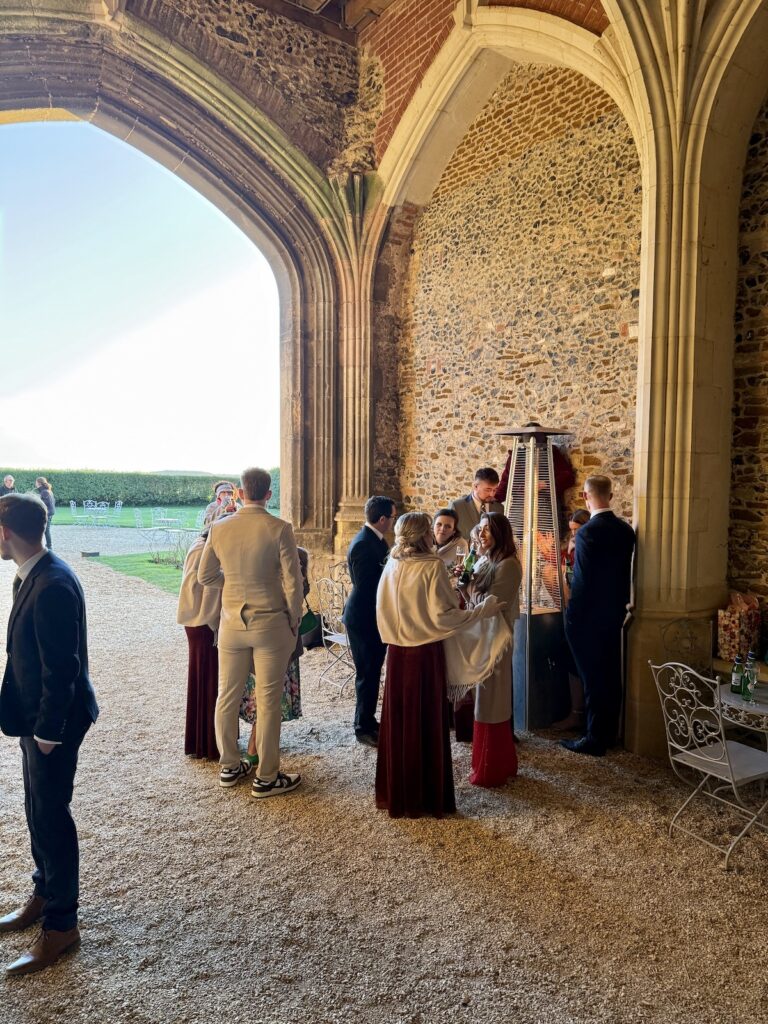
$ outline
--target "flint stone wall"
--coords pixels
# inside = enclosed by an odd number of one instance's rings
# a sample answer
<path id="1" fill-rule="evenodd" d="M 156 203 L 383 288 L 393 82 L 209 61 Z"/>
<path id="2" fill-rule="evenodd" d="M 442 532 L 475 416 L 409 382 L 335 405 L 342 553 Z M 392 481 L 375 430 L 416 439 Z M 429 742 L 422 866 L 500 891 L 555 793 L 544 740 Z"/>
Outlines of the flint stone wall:
<path id="1" fill-rule="evenodd" d="M 474 469 L 482 465 L 502 466 L 507 446 L 494 432 L 533 419 L 572 430 L 571 453 L 580 484 L 588 473 L 603 472 L 615 479 L 616 511 L 631 519 L 637 367 L 637 316 L 640 266 L 641 184 L 637 151 L 626 122 L 609 97 L 575 71 L 519 65 L 505 79 L 471 127 L 447 167 L 433 197 L 416 220 L 402 308 L 394 288 L 389 302 L 398 337 L 399 437 L 378 438 L 379 447 L 398 444 L 401 495 L 406 506 L 430 511 L 468 490 Z"/>
<path id="2" fill-rule="evenodd" d="M 768 103 L 767 99 L 755 123 L 749 145 L 744 174 L 740 212 L 739 266 L 735 320 L 734 390 L 729 552 L 729 579 L 734 589 L 754 591 L 759 595 L 765 616 L 768 611 Z"/>
<path id="3" fill-rule="evenodd" d="M 127 10 L 194 54 L 198 59 L 230 83 L 279 125 L 292 141 L 323 169 L 329 165 L 348 146 L 346 119 L 357 98 L 359 79 L 357 48 L 259 6 L 249 0 L 128 0 Z"/>

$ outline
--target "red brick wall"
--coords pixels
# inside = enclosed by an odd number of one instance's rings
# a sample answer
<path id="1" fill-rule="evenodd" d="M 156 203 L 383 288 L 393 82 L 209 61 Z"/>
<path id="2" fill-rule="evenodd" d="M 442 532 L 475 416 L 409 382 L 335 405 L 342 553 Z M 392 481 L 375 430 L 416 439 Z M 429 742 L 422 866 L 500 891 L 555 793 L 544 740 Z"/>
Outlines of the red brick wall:
<path id="1" fill-rule="evenodd" d="M 453 27 L 453 16 L 456 0 L 398 0 L 360 34 L 360 45 L 382 62 L 384 69 L 385 109 L 376 131 L 375 144 L 377 159 L 381 159 L 399 121 L 423 78 Z"/>
<path id="2" fill-rule="evenodd" d="M 396 0 L 384 13 L 360 33 L 360 46 L 382 62 L 384 73 L 385 107 L 375 133 L 376 158 L 380 160 L 390 141 L 397 125 L 423 78 L 452 29 L 456 0 Z M 514 6 L 547 12 L 579 25 L 599 35 L 608 26 L 608 20 L 599 0 L 493 0 L 491 6 Z"/>
<path id="3" fill-rule="evenodd" d="M 598 35 L 602 34 L 609 23 L 608 18 L 599 0 L 491 0 L 490 6 L 513 7 L 527 8 L 553 14 L 582 27 Z"/>

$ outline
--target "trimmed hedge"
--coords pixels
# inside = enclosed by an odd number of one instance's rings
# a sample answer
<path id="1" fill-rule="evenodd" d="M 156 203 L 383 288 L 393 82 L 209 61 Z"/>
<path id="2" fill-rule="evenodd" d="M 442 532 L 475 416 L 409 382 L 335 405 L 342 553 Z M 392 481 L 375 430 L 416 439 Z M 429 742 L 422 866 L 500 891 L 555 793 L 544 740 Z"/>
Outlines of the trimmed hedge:
<path id="1" fill-rule="evenodd" d="M 212 485 L 219 479 L 233 479 L 225 474 L 210 476 L 113 472 L 90 470 L 7 469 L 0 470 L 0 477 L 10 473 L 15 479 L 15 487 L 18 492 L 34 491 L 37 476 L 45 476 L 51 484 L 57 504 L 65 504 L 72 500 L 80 504 L 87 499 L 112 502 L 119 500 L 130 506 L 189 505 L 207 504 L 212 498 Z M 279 507 L 280 485 L 280 470 L 271 469 L 273 497 L 269 504 L 270 508 Z"/>

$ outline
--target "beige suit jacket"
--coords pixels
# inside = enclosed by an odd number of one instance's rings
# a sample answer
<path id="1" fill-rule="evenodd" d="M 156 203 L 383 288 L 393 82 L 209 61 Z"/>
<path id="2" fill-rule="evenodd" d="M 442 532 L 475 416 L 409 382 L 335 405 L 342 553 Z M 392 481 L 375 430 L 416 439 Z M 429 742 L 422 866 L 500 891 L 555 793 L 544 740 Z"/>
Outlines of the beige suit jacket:
<path id="1" fill-rule="evenodd" d="M 213 523 L 200 562 L 197 580 L 204 586 L 220 586 L 223 578 L 221 628 L 239 630 L 269 626 L 282 615 L 287 616 L 291 629 L 296 632 L 300 620 L 303 597 L 303 583 L 296 543 L 291 525 L 272 515 L 260 506 L 246 505 L 231 516 Z"/>

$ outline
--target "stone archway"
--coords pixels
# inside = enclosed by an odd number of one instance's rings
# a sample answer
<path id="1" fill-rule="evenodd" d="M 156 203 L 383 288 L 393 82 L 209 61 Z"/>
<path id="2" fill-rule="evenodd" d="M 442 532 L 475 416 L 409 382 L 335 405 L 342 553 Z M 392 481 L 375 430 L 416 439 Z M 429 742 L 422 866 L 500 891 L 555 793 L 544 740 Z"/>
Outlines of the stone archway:
<path id="1" fill-rule="evenodd" d="M 747 135 L 768 86 L 768 72 L 763 57 L 768 36 L 768 4 L 763 0 L 692 6 L 684 0 L 661 4 L 648 0 L 605 0 L 610 25 L 599 38 L 551 15 L 517 9 L 481 7 L 469 0 L 456 8 L 454 28 L 404 114 L 380 163 L 381 203 L 375 214 L 379 241 L 399 217 L 407 222 L 430 196 L 454 146 L 502 76 L 510 56 L 570 67 L 596 82 L 613 98 L 629 123 L 640 157 L 643 183 L 641 289 L 635 454 L 635 521 L 638 528 L 637 617 L 632 636 L 627 711 L 627 741 L 632 750 L 660 755 L 664 749 L 657 700 L 647 668 L 647 659 L 663 657 L 662 628 L 679 616 L 710 616 L 725 595 L 726 571 L 737 203 Z"/>
<path id="2" fill-rule="evenodd" d="M 29 119 L 75 118 L 87 121 L 136 146 L 184 179 L 232 219 L 266 256 L 277 279 L 281 308 L 281 376 L 284 399 L 281 421 L 282 509 L 306 544 L 316 550 L 332 550 L 335 514 L 339 498 L 337 456 L 339 424 L 336 409 L 338 387 L 339 251 L 345 244 L 343 213 L 325 178 L 275 127 L 187 55 L 164 53 L 138 37 L 117 36 L 101 25 L 56 21 L 16 21 L 10 26 L 0 22 L 0 37 L 6 70 L 0 81 L 0 123 Z"/>

